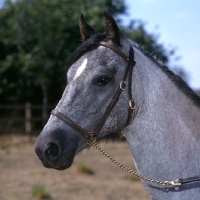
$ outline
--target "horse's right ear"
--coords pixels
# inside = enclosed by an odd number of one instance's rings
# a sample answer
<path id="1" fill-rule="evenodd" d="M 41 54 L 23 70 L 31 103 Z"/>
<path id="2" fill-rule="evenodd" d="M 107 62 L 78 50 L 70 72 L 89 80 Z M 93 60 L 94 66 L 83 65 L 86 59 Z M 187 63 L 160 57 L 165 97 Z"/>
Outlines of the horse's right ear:
<path id="1" fill-rule="evenodd" d="M 120 31 L 114 19 L 111 14 L 106 11 L 104 11 L 104 20 L 105 30 L 107 35 L 107 39 L 108 38 L 115 42 L 115 44 L 116 44 L 120 47 L 121 47 L 120 40 Z"/>
<path id="2" fill-rule="evenodd" d="M 85 22 L 85 20 L 83 16 L 83 14 L 81 14 L 79 20 L 79 25 L 81 36 L 82 43 L 83 42 L 87 40 L 87 39 L 94 35 L 97 31 Z"/>

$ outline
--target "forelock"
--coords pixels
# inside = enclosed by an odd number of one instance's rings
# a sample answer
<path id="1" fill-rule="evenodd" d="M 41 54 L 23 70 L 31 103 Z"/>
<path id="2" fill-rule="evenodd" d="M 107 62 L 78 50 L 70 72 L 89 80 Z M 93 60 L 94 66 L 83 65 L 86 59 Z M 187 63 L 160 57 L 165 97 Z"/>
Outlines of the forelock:
<path id="1" fill-rule="evenodd" d="M 85 53 L 98 47 L 99 42 L 100 42 L 106 38 L 106 33 L 102 33 L 98 32 L 97 33 L 87 40 L 80 45 L 74 52 L 72 56 L 71 63 L 73 63 L 77 60 Z"/>

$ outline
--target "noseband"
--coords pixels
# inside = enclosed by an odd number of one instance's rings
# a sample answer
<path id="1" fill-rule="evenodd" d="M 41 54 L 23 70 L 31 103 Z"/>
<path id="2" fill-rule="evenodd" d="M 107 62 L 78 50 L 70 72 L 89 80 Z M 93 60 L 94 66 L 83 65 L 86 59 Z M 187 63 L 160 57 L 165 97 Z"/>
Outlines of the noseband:
<path id="1" fill-rule="evenodd" d="M 135 103 L 133 99 L 132 98 L 132 75 L 133 67 L 134 67 L 136 63 L 134 60 L 134 52 L 133 47 L 130 47 L 129 53 L 129 57 L 126 56 L 119 48 L 112 44 L 104 41 L 101 41 L 98 45 L 104 46 L 110 49 L 120 56 L 121 57 L 128 63 L 126 68 L 122 79 L 117 90 L 116 91 L 112 99 L 103 116 L 100 121 L 92 132 L 88 132 L 83 129 L 73 121 L 65 115 L 57 110 L 52 110 L 51 114 L 57 117 L 66 123 L 78 132 L 84 137 L 88 140 L 91 138 L 96 138 L 106 121 L 106 120 L 118 101 L 120 96 L 122 92 L 126 90 L 126 80 L 128 76 L 128 89 L 129 107 L 128 114 L 125 126 L 127 126 L 129 123 L 131 119 L 131 115 L 133 111 L 135 108 Z"/>

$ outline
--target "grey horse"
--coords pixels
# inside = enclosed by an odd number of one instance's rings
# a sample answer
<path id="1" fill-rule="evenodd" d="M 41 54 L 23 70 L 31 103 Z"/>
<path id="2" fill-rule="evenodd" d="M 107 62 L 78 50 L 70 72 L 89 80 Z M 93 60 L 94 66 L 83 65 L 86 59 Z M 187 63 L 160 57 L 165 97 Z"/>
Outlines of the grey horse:
<path id="1" fill-rule="evenodd" d="M 163 186 L 143 180 L 142 181 L 151 198 L 157 200 L 195 200 L 200 199 L 200 178 L 198 177 L 193 181 L 189 177 L 200 176 L 200 99 L 184 81 L 143 50 L 134 42 L 125 37 L 118 27 L 112 16 L 108 13 L 104 12 L 105 33 L 100 33 L 86 23 L 82 15 L 79 22 L 83 44 L 75 51 L 72 64 L 67 74 L 67 79 L 68 83 L 63 93 L 62 97 L 36 141 L 35 146 L 36 153 L 45 167 L 60 170 L 64 170 L 72 165 L 75 155 L 87 146 L 87 142 L 96 138 L 102 138 L 112 132 L 117 132 L 122 131 L 128 143 L 138 172 L 153 179 L 169 181 L 178 178 L 182 178 L 182 180 L 188 180 L 186 184 L 175 186 Z M 129 105 L 130 96 L 134 98 L 130 100 L 135 105 Z M 125 70 L 130 68 L 133 70 Z M 133 107 L 130 112 L 130 107 Z"/>

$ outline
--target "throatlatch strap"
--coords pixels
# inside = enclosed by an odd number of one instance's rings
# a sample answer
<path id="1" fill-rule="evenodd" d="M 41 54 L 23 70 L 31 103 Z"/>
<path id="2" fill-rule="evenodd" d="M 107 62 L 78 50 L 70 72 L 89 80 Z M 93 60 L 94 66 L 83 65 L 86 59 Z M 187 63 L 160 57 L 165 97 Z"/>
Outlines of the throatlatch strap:
<path id="1" fill-rule="evenodd" d="M 129 63 L 133 63 L 131 67 L 130 65 L 130 68 L 128 78 L 128 91 L 129 107 L 127 119 L 125 126 L 126 127 L 130 122 L 133 110 L 135 109 L 135 104 L 134 100 L 132 98 L 132 81 L 133 67 L 135 66 L 136 62 L 134 60 L 134 51 L 132 47 L 130 47 L 129 54 Z M 134 105 L 131 104 L 133 104 L 134 102 Z"/>

